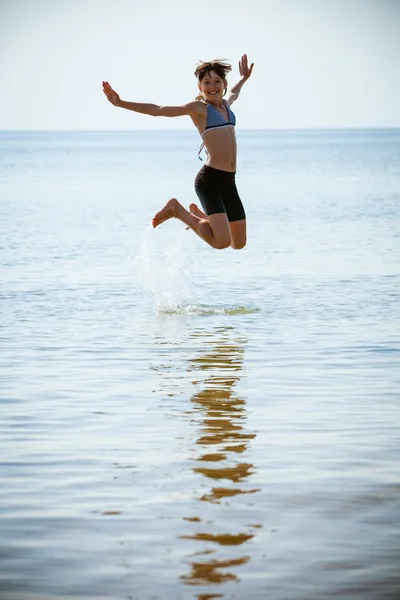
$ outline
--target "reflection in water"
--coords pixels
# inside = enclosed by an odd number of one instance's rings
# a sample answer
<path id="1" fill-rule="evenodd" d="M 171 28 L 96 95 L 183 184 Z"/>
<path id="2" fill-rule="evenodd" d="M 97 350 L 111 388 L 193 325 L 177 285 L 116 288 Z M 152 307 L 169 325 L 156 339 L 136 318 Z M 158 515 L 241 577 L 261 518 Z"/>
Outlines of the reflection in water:
<path id="1" fill-rule="evenodd" d="M 197 541 L 206 545 L 202 552 L 196 552 L 195 557 L 214 555 L 217 551 L 220 556 L 201 561 L 190 559 L 191 572 L 181 577 L 186 584 L 197 585 L 219 584 L 239 579 L 234 569 L 247 563 L 249 559 L 242 550 L 234 552 L 233 547 L 241 546 L 253 538 L 257 525 L 249 526 L 249 511 L 243 501 L 236 506 L 234 499 L 258 492 L 246 484 L 255 468 L 248 460 L 241 459 L 241 455 L 248 454 L 250 441 L 256 435 L 246 431 L 246 401 L 235 394 L 235 386 L 243 375 L 243 359 L 247 339 L 237 336 L 233 327 L 217 328 L 212 334 L 203 331 L 195 333 L 196 342 L 202 341 L 206 352 L 190 360 L 188 370 L 197 374 L 194 383 L 201 388 L 192 398 L 192 414 L 200 421 L 200 433 L 196 441 L 197 455 L 193 471 L 202 476 L 202 483 L 210 489 L 198 497 L 198 501 L 220 506 L 211 512 L 205 507 L 198 509 L 208 516 L 212 515 L 213 521 L 207 520 L 207 525 L 212 527 L 212 532 L 204 532 L 204 520 L 197 517 L 187 517 L 186 520 L 192 522 L 197 531 L 180 537 Z M 223 593 L 197 595 L 198 600 L 223 597 Z M 246 522 L 240 522 L 244 511 L 246 516 Z"/>

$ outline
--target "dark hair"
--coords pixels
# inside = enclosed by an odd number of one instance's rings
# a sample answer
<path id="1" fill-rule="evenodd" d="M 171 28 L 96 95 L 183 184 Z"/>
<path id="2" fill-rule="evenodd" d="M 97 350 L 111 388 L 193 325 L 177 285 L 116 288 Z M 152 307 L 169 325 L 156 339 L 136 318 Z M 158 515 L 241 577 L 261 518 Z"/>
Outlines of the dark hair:
<path id="1" fill-rule="evenodd" d="M 232 70 L 232 66 L 224 59 L 219 60 L 214 60 L 206 62 L 202 61 L 198 62 L 196 69 L 194 74 L 200 83 L 206 75 L 209 75 L 210 71 L 215 71 L 220 78 L 226 83 L 226 77 L 228 73 Z M 202 99 L 203 95 L 200 93 L 196 98 L 196 100 Z M 225 84 L 224 94 L 226 93 L 227 87 Z"/>

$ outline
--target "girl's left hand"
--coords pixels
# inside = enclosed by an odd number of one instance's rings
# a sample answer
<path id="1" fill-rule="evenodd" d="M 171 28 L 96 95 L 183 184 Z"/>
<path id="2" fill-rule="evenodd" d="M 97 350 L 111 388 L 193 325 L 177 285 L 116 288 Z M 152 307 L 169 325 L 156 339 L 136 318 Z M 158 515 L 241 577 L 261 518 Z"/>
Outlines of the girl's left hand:
<path id="1" fill-rule="evenodd" d="M 119 95 L 112 88 L 108 82 L 103 82 L 103 91 L 106 96 L 111 103 L 115 106 L 119 107 L 121 101 Z"/>
<path id="2" fill-rule="evenodd" d="M 252 62 L 249 68 L 248 63 L 247 55 L 245 53 L 241 58 L 239 62 L 239 72 L 241 76 L 245 79 L 247 79 L 251 76 L 254 64 Z"/>

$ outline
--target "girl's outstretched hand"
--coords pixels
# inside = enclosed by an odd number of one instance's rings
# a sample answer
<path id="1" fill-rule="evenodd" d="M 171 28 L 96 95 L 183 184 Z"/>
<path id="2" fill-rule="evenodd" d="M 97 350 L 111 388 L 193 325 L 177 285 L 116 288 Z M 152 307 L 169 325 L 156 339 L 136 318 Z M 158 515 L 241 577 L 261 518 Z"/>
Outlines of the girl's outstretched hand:
<path id="1" fill-rule="evenodd" d="M 120 98 L 118 94 L 112 89 L 108 82 L 103 82 L 103 91 L 110 103 L 117 107 L 120 106 Z"/>
<path id="2" fill-rule="evenodd" d="M 247 79 L 251 76 L 254 64 L 255 63 L 251 63 L 250 68 L 248 65 L 248 61 L 247 56 L 245 53 L 241 58 L 239 62 L 239 72 L 241 76 L 242 77 L 247 80 Z"/>

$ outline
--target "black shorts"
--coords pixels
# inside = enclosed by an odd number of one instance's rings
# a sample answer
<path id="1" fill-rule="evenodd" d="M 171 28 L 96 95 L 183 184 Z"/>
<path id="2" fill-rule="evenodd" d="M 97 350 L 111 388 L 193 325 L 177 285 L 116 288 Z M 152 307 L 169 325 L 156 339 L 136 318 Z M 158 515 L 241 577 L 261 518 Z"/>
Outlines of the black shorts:
<path id="1" fill-rule="evenodd" d="M 216 169 L 205 164 L 197 174 L 194 184 L 196 193 L 201 203 L 203 210 L 207 216 L 218 213 L 226 213 L 229 222 L 245 219 L 246 217 L 245 212 L 236 187 L 234 172 L 229 172 Z"/>

